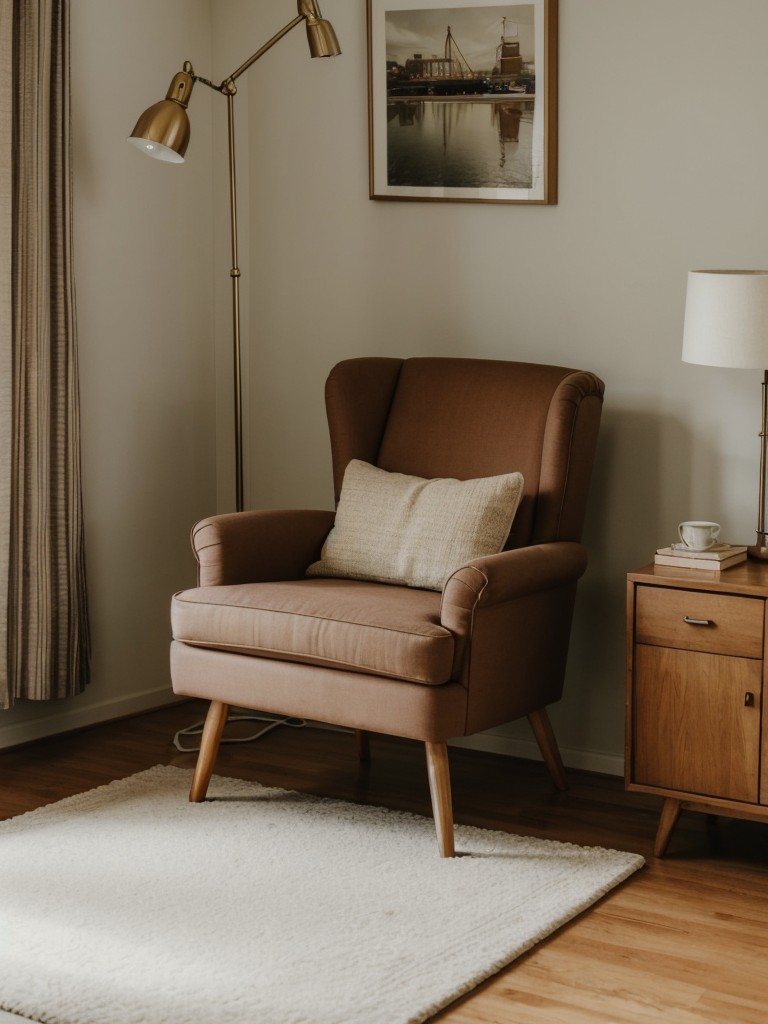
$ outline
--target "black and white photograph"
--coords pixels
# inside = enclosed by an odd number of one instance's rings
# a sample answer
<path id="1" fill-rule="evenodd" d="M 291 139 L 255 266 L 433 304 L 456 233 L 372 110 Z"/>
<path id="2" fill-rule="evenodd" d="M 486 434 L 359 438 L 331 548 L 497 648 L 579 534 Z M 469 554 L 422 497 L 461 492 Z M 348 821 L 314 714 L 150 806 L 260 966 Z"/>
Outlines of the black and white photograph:
<path id="1" fill-rule="evenodd" d="M 553 203 L 556 196 L 556 3 L 551 0 L 504 3 L 438 0 L 369 0 L 370 190 L 373 199 L 402 199 Z"/>

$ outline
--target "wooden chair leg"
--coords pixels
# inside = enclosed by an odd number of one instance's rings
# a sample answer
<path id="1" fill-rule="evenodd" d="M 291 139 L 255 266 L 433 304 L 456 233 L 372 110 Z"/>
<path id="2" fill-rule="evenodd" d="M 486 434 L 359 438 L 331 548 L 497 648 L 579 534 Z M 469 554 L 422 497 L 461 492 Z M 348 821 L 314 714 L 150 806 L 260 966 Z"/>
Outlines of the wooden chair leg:
<path id="1" fill-rule="evenodd" d="M 546 709 L 543 708 L 529 714 L 528 718 L 541 753 L 556 788 L 561 791 L 565 791 L 569 788 L 557 743 Z"/>
<path id="2" fill-rule="evenodd" d="M 222 734 L 227 721 L 229 708 L 227 704 L 216 701 L 212 701 L 207 714 L 203 730 L 200 749 L 191 787 L 189 798 L 190 802 L 201 802 L 205 799 L 218 751 Z"/>
<path id="3" fill-rule="evenodd" d="M 355 735 L 356 749 L 358 760 L 362 762 L 368 762 L 370 759 L 370 750 L 369 735 L 367 731 L 355 729 Z"/>
<path id="4" fill-rule="evenodd" d="M 426 755 L 432 806 L 441 858 L 449 858 L 455 855 L 453 817 L 447 744 L 426 742 Z"/>

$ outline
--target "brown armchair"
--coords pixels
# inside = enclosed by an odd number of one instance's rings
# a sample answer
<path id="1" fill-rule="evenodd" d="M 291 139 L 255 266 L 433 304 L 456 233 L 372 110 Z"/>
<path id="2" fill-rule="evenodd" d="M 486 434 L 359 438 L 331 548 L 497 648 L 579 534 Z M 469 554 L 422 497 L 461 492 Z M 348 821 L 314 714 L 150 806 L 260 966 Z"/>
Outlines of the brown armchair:
<path id="1" fill-rule="evenodd" d="M 388 471 L 426 478 L 474 479 L 521 471 L 524 491 L 504 551 L 456 567 L 441 592 L 353 579 L 306 577 L 307 567 L 318 559 L 335 513 L 311 510 L 266 510 L 219 515 L 196 524 L 191 538 L 199 567 L 198 586 L 173 598 L 172 680 L 175 693 L 211 700 L 189 799 L 204 800 L 230 705 L 328 722 L 356 730 L 361 754 L 369 731 L 424 741 L 433 807 L 441 855 L 454 855 L 447 742 L 527 715 L 555 786 L 566 789 L 563 767 L 545 707 L 561 698 L 577 581 L 586 569 L 587 555 L 580 541 L 602 406 L 603 383 L 591 373 L 546 365 L 456 358 L 361 358 L 338 363 L 327 380 L 326 397 L 337 504 L 347 463 L 356 458 Z"/>

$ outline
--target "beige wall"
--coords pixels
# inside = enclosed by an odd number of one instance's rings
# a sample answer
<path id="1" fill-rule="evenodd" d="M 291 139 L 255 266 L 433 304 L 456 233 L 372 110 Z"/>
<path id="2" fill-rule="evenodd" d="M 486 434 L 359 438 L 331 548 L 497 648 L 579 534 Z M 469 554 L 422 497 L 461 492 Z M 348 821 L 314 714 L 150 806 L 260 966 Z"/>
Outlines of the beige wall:
<path id="1" fill-rule="evenodd" d="M 730 541 L 751 541 L 756 520 L 760 374 L 683 365 L 680 353 L 686 270 L 696 267 L 766 267 L 768 139 L 762 125 L 768 84 L 768 3 L 755 0 L 560 0 L 560 202 L 551 208 L 372 202 L 368 199 L 365 4 L 360 0 L 322 0 L 345 51 L 336 61 L 309 61 L 302 29 L 287 37 L 241 80 L 238 96 L 243 288 L 249 376 L 247 504 L 331 506 L 330 467 L 322 401 L 323 379 L 337 359 L 362 354 L 443 354 L 533 360 L 589 368 L 606 379 L 606 407 L 587 532 L 592 561 L 580 591 L 566 696 L 552 715 L 568 764 L 620 772 L 623 747 L 624 575 L 673 538 L 677 521 L 695 516 L 718 519 Z M 192 575 L 185 548 L 188 524 L 213 504 L 214 471 L 218 508 L 231 508 L 229 293 L 226 190 L 223 155 L 212 159 L 203 137 L 209 117 L 215 153 L 221 151 L 224 105 L 213 93 L 194 95 L 194 148 L 183 170 L 138 166 L 118 133 L 105 139 L 98 118 L 118 108 L 128 130 L 137 110 L 161 94 L 180 59 L 191 58 L 201 74 L 222 78 L 294 14 L 293 0 L 162 1 L 73 0 L 78 76 L 79 295 L 83 357 L 86 495 L 95 645 L 95 683 L 78 704 L 99 713 L 113 701 L 143 701 L 164 686 L 168 595 Z M 517 723 L 481 739 L 491 749 L 532 753 L 526 726 Z M 215 410 L 207 334 L 214 317 L 216 332 Z M 149 31 L 159 16 L 168 21 L 159 36 Z M 213 211 L 205 205 L 212 175 Z M 204 262 L 213 235 L 214 259 Z"/>
<path id="2" fill-rule="evenodd" d="M 683 365 L 680 356 L 686 271 L 696 267 L 766 267 L 768 137 L 763 128 L 768 82 L 768 3 L 758 0 L 560 0 L 560 201 L 551 208 L 372 202 L 367 198 L 367 144 L 365 3 L 323 0 L 323 11 L 337 29 L 344 53 L 335 61 L 309 61 L 299 32 L 249 72 L 251 319 L 251 504 L 329 506 L 331 491 L 321 383 L 335 360 L 359 354 L 450 354 L 550 362 L 593 369 L 607 381 L 605 413 L 587 534 L 592 563 L 581 587 L 565 698 L 552 715 L 567 763 L 620 772 L 623 749 L 625 571 L 649 561 L 656 546 L 672 542 L 678 520 L 695 517 L 719 520 L 731 541 L 751 541 L 756 523 L 760 374 Z M 264 39 L 292 5 L 289 0 L 249 3 L 216 4 L 216 17 L 237 19 L 244 39 Z M 532 752 L 524 722 L 482 739 L 497 749 Z"/>

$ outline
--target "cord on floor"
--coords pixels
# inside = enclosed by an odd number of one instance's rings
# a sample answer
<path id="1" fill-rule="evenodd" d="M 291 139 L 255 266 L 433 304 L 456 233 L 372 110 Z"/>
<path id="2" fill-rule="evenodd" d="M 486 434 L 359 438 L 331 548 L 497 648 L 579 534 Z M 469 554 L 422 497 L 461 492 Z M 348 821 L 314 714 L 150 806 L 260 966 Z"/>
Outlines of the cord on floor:
<path id="1" fill-rule="evenodd" d="M 306 726 L 306 720 L 298 718 L 251 714 L 231 715 L 226 724 L 248 721 L 258 721 L 267 723 L 263 728 L 248 736 L 240 737 L 222 738 L 221 743 L 245 743 L 254 741 L 280 725 L 284 725 L 294 728 L 301 728 Z M 200 750 L 200 745 L 182 746 L 181 737 L 201 735 L 204 727 L 204 720 L 176 732 L 173 741 L 174 748 L 182 752 L 195 752 Z"/>

